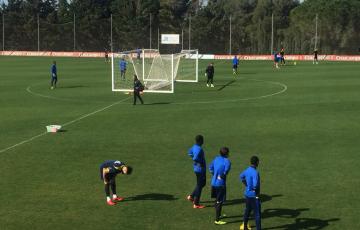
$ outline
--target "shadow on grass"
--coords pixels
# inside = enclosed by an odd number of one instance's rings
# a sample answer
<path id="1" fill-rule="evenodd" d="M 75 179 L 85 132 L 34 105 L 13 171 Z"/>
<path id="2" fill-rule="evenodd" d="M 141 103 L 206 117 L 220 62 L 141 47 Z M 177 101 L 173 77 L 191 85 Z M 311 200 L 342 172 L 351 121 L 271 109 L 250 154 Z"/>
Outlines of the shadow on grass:
<path id="1" fill-rule="evenodd" d="M 226 200 L 223 206 L 228 206 L 232 205 L 243 204 L 245 203 L 245 199 L 244 198 L 240 198 L 238 199 Z M 260 199 L 262 203 L 270 201 L 274 198 L 283 196 L 280 194 L 271 195 L 261 194 L 260 197 Z M 214 201 L 202 201 L 202 203 L 214 203 Z"/>
<path id="2" fill-rule="evenodd" d="M 220 91 L 227 87 L 228 86 L 229 86 L 235 82 L 235 80 L 231 80 L 233 81 L 228 82 L 224 85 L 220 85 L 222 86 L 217 90 Z"/>
<path id="3" fill-rule="evenodd" d="M 303 211 L 309 211 L 309 208 L 304 208 L 302 209 L 267 209 L 262 212 L 262 216 L 263 220 L 265 218 L 279 217 L 284 218 L 295 218 L 299 216 Z"/>
<path id="4" fill-rule="evenodd" d="M 138 195 L 131 197 L 126 198 L 125 201 L 140 201 L 147 200 L 164 201 L 171 201 L 179 199 L 175 197 L 174 196 L 169 194 L 153 193 L 147 193 L 149 194 L 144 194 Z"/>
<path id="5" fill-rule="evenodd" d="M 296 218 L 295 220 L 294 218 L 294 223 L 288 224 L 273 227 L 265 228 L 261 228 L 264 230 L 276 229 L 287 230 L 294 230 L 305 229 L 318 230 L 323 229 L 329 226 L 331 221 L 332 222 L 338 221 L 340 220 L 339 218 L 325 219 L 326 220 L 311 218 Z"/>
<path id="6" fill-rule="evenodd" d="M 154 105 L 167 105 L 172 103 L 170 102 L 155 102 L 153 103 L 145 103 L 142 105 L 147 106 L 148 106 L 151 105 L 149 106 Z"/>
<path id="7" fill-rule="evenodd" d="M 56 132 L 60 133 L 67 132 L 67 130 L 63 129 L 61 129 Z"/>
<path id="8" fill-rule="evenodd" d="M 301 213 L 305 211 L 309 211 L 309 208 L 304 208 L 300 209 L 265 209 L 261 215 L 261 219 L 270 218 L 276 218 L 274 217 L 280 218 L 293 219 L 293 223 L 270 227 L 261 229 L 266 230 L 277 229 L 286 230 L 295 230 L 304 229 L 319 230 L 329 226 L 331 222 L 339 221 L 339 218 L 325 219 L 326 220 L 321 219 L 309 218 L 300 218 Z M 235 223 L 242 223 L 243 219 L 243 215 L 238 215 L 234 216 L 227 216 L 223 218 L 227 218 L 231 219 L 232 218 L 238 218 L 235 220 L 226 221 L 228 224 Z M 254 220 L 251 221 L 254 222 Z"/>
<path id="9" fill-rule="evenodd" d="M 283 218 L 288 219 L 293 221 L 289 224 L 285 224 L 277 226 L 262 228 L 264 230 L 278 229 L 285 230 L 294 230 L 305 229 L 318 230 L 323 229 L 329 226 L 331 222 L 335 222 L 341 220 L 338 218 L 325 219 L 307 218 L 301 218 L 300 215 L 305 211 L 309 211 L 309 208 L 287 209 L 265 209 L 261 215 L 261 219 L 270 218 Z M 235 223 L 242 223 L 243 219 L 243 215 L 237 215 L 235 216 L 227 216 L 222 218 L 227 219 L 231 219 L 227 222 L 228 224 Z M 276 196 L 280 196 L 282 195 L 268 196 L 262 196 L 263 201 L 261 202 L 269 201 Z M 232 218 L 236 218 L 235 220 L 231 220 Z M 239 203 L 243 202 L 242 199 Z M 254 220 L 251 221 L 254 222 Z M 252 227 L 255 228 L 255 226 Z"/>
<path id="10" fill-rule="evenodd" d="M 56 89 L 66 89 L 81 88 L 85 87 L 87 86 L 79 85 L 74 85 L 72 86 L 64 86 L 56 87 Z"/>

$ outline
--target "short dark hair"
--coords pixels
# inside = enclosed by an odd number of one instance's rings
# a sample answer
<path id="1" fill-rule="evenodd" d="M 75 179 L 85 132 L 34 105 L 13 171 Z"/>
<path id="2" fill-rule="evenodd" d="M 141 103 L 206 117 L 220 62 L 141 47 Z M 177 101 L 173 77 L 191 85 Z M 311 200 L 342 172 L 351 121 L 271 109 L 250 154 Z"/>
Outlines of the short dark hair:
<path id="1" fill-rule="evenodd" d="M 220 150 L 220 155 L 224 157 L 227 157 L 229 154 L 229 148 L 227 147 L 222 147 Z"/>
<path id="2" fill-rule="evenodd" d="M 252 156 L 250 160 L 251 165 L 258 166 L 259 162 L 259 158 L 256 156 Z"/>
<path id="3" fill-rule="evenodd" d="M 196 145 L 197 144 L 202 145 L 204 141 L 204 139 L 202 135 L 197 135 L 195 138 Z"/>
<path id="4" fill-rule="evenodd" d="M 125 174 L 130 175 L 132 173 L 133 169 L 131 166 L 126 166 L 127 168 L 127 173 Z"/>

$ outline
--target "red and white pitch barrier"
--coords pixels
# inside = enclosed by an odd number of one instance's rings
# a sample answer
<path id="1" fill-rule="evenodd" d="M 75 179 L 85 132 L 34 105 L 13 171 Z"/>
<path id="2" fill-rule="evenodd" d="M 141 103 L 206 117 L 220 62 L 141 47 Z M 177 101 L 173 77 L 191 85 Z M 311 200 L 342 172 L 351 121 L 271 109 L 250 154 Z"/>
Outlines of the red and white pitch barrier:
<path id="1" fill-rule="evenodd" d="M 345 61 L 360 62 L 360 55 L 318 55 L 318 60 L 333 61 Z M 241 60 L 272 60 L 274 59 L 273 55 L 237 55 L 237 57 Z M 313 55 L 285 55 L 285 60 L 309 61 L 312 61 L 314 57 Z M 231 59 L 235 56 L 233 55 L 214 55 L 214 59 Z"/>
<path id="2" fill-rule="evenodd" d="M 38 51 L 0 51 L 0 56 L 29 56 L 52 57 L 75 57 L 96 58 L 100 58 L 105 56 L 105 52 L 62 52 L 42 51 L 36 52 Z M 360 62 L 360 55 L 318 55 L 318 60 L 331 61 L 341 61 Z M 241 54 L 236 56 L 241 60 L 266 60 L 273 61 L 273 55 L 245 55 Z M 221 60 L 232 59 L 235 55 L 228 55 L 206 54 L 199 54 L 199 59 L 210 59 Z M 313 55 L 285 55 L 285 60 L 309 61 L 313 61 Z"/>

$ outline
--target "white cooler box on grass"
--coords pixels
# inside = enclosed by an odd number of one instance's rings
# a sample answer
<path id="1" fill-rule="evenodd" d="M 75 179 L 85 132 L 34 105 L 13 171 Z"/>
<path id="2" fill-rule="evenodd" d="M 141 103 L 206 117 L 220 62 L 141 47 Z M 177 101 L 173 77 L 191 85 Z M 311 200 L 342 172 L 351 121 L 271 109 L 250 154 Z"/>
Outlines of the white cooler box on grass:
<path id="1" fill-rule="evenodd" d="M 59 125 L 48 125 L 47 127 L 46 125 L 47 131 L 48 132 L 54 132 L 52 133 L 58 132 L 61 128 L 61 126 Z"/>

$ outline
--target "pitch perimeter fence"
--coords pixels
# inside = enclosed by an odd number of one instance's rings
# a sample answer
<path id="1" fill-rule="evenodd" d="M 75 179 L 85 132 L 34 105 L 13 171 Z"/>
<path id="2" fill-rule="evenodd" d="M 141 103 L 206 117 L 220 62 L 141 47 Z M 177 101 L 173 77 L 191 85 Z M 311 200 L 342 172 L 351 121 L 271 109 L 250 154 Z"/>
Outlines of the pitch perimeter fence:
<path id="1" fill-rule="evenodd" d="M 125 50 L 132 50 L 137 48 L 158 49 L 163 53 L 175 53 L 183 49 L 198 49 L 200 53 L 237 54 L 269 54 L 274 50 L 280 50 L 283 46 L 286 53 L 311 54 L 317 45 L 319 53 L 344 54 L 360 54 L 360 45 L 357 39 L 342 48 L 326 45 L 326 38 L 321 38 L 321 33 L 317 34 L 313 33 L 308 34 L 296 33 L 283 37 L 285 32 L 270 24 L 270 28 L 263 28 L 264 31 L 260 37 L 230 24 L 237 18 L 231 18 L 227 24 L 210 33 L 203 33 L 203 28 L 199 29 L 196 23 L 191 24 L 191 20 L 185 20 L 181 25 L 169 27 L 167 22 L 151 22 L 151 14 L 146 25 L 128 25 L 122 21 L 120 15 L 113 15 L 107 18 L 91 15 L 80 17 L 74 15 L 65 21 L 57 21 L 57 19 L 42 18 L 37 15 L 30 17 L 25 17 L 15 12 L 3 13 L 0 28 L 2 51 L 38 51 L 91 52 L 117 52 Z M 173 33 L 180 34 L 180 45 L 160 45 L 160 37 L 162 33 Z"/>

